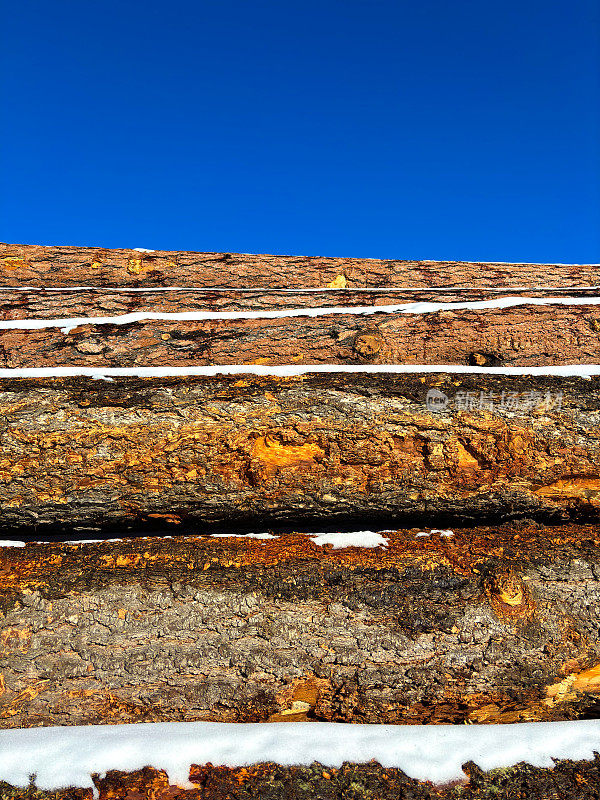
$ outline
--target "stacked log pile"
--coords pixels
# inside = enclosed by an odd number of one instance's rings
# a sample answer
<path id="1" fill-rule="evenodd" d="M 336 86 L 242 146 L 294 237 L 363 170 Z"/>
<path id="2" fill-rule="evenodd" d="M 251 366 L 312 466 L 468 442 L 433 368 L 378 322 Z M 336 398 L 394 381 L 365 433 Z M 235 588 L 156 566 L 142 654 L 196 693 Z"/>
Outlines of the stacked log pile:
<path id="1" fill-rule="evenodd" d="M 0 248 L 0 504 L 0 537 L 27 541 L 25 547 L 0 546 L 0 728 L 182 721 L 487 724 L 600 718 L 600 311 L 597 267 L 380 261 L 4 246 Z M 593 797 L 599 794 L 598 761 L 561 761 L 552 769 L 523 764 L 486 773 L 470 763 L 459 786 L 438 786 L 376 764 L 224 767 L 197 764 L 189 776 L 194 789 L 173 786 L 157 768 L 94 777 L 101 798 L 333 797 Z M 380 531 L 376 547 L 334 547 L 317 534 L 323 531 Z M 0 797 L 88 798 L 92 790 L 72 788 L 54 794 L 4 785 Z"/>

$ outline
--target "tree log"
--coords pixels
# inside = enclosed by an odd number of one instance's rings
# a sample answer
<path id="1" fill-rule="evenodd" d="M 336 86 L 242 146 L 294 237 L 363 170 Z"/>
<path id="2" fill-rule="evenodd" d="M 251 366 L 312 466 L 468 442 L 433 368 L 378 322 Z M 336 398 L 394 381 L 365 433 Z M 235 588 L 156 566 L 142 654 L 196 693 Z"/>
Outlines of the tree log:
<path id="1" fill-rule="evenodd" d="M 119 378 L 110 383 L 82 377 L 63 379 L 3 379 L 0 384 L 1 446 L 0 475 L 1 529 L 11 537 L 14 531 L 124 529 L 157 524 L 160 519 L 199 525 L 214 523 L 272 523 L 276 521 L 334 519 L 358 522 L 374 516 L 382 520 L 445 520 L 470 524 L 484 518 L 497 520 L 528 516 L 543 520 L 598 519 L 600 506 L 600 379 L 474 375 L 324 373 L 285 378 L 245 375 L 176 378 Z M 442 391 L 449 399 L 445 411 L 428 412 L 425 400 L 428 390 Z"/>
<path id="2" fill-rule="evenodd" d="M 419 287 L 425 289 L 437 286 L 473 286 L 493 288 L 517 286 L 552 287 L 600 286 L 600 267 L 596 265 L 559 265 L 476 263 L 448 261 L 411 261 L 212 253 L 120 250 L 85 247 L 48 247 L 0 244 L 0 284 L 6 287 L 28 285 L 41 287 L 62 286 L 159 286 L 251 288 L 269 288 L 273 289 L 335 287 Z"/>
<path id="3" fill-rule="evenodd" d="M 4 320 L 113 316 L 143 311 L 153 313 L 174 313 L 203 311 L 235 312 L 323 307 L 343 307 L 385 305 L 419 302 L 466 302 L 496 299 L 504 295 L 543 298 L 571 296 L 576 297 L 596 297 L 599 290 L 578 288 L 560 291 L 556 289 L 522 289 L 510 287 L 506 289 L 445 289 L 436 291 L 423 289 L 319 290 L 295 291 L 219 290 L 187 289 L 176 290 L 160 289 L 91 289 L 87 290 L 69 289 L 56 290 L 40 289 L 0 289 L 0 318 Z"/>
<path id="4" fill-rule="evenodd" d="M 600 554 L 598 526 L 544 527 L 531 521 L 418 536 L 418 528 L 386 533 L 387 547 L 333 549 L 299 533 L 271 539 L 195 537 L 137 539 L 89 543 L 47 543 L 0 549 L 2 582 L 0 726 L 9 727 L 151 721 L 252 721 L 316 719 L 330 721 L 380 723 L 479 723 L 592 718 L 600 714 Z"/>
<path id="5" fill-rule="evenodd" d="M 1 366 L 6 368 L 56 366 L 124 367 L 253 364 L 283 365 L 288 364 L 467 364 L 485 366 L 549 366 L 575 363 L 594 364 L 600 360 L 600 306 L 550 306 L 521 306 L 490 310 L 448 310 L 423 314 L 387 313 L 359 314 L 324 314 L 316 317 L 300 316 L 271 319 L 257 318 L 196 321 L 156 320 L 133 322 L 126 324 L 84 324 L 73 327 L 51 327 L 31 330 L 11 328 L 0 330 Z"/>
<path id="6" fill-rule="evenodd" d="M 170 784 L 166 772 L 148 767 L 133 773 L 111 771 L 104 776 L 94 775 L 98 800 L 225 800 L 275 800 L 292 797 L 296 800 L 337 800 L 342 797 L 357 800 L 499 800 L 597 800 L 600 783 L 600 756 L 591 760 L 558 760 L 552 768 L 534 767 L 524 762 L 508 768 L 483 771 L 472 762 L 463 765 L 467 779 L 452 785 L 439 786 L 409 778 L 401 770 L 383 767 L 375 761 L 365 764 L 345 763 L 339 770 L 316 763 L 309 766 L 287 767 L 271 763 L 233 768 L 205 765 L 193 765 L 189 778 L 196 788 L 186 789 Z M 74 788 L 57 791 L 40 791 L 33 780 L 31 787 L 22 790 L 0 781 L 0 796 L 5 800 L 93 800 L 93 789 Z"/>

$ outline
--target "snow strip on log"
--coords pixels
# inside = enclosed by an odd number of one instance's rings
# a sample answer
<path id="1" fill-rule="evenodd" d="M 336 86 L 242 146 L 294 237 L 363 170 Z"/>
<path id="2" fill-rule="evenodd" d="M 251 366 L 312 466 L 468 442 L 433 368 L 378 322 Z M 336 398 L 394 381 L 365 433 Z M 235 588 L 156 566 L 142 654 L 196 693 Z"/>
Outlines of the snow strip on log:
<path id="1" fill-rule="evenodd" d="M 328 545 L 332 545 L 334 550 L 349 547 L 361 547 L 366 548 L 387 547 L 389 541 L 378 533 L 370 531 L 356 531 L 354 532 L 337 532 L 318 534 L 310 537 L 313 543 L 320 546 Z"/>
<path id="2" fill-rule="evenodd" d="M 488 310 L 526 305 L 543 306 L 547 305 L 600 306 L 600 297 L 551 297 L 547 298 L 515 297 L 502 297 L 494 300 L 451 302 L 421 302 L 371 306 L 340 306 L 271 310 L 241 311 L 205 311 L 174 313 L 148 312 L 136 312 L 114 316 L 82 317 L 71 317 L 48 319 L 0 320 L 0 329 L 13 329 L 34 330 L 55 327 L 60 327 L 66 335 L 74 328 L 85 325 L 123 325 L 151 320 L 174 321 L 228 320 L 243 319 L 278 319 L 296 317 L 315 317 L 333 315 L 369 315 L 381 313 L 426 314 L 444 311 L 475 310 Z"/>
<path id="3" fill-rule="evenodd" d="M 553 758 L 591 759 L 595 751 L 600 751 L 600 720 L 499 725 L 454 726 L 450 725 L 406 726 L 292 722 L 288 723 L 152 723 L 75 727 L 52 727 L 0 731 L 0 779 L 16 786 L 27 787 L 30 774 L 35 774 L 38 789 L 52 790 L 74 786 L 94 788 L 91 773 L 103 775 L 110 770 L 133 771 L 148 766 L 166 770 L 170 783 L 190 789 L 189 774 L 191 765 L 209 763 L 233 767 L 268 762 L 286 765 L 318 763 L 331 767 L 340 767 L 344 761 L 363 763 L 376 759 L 382 766 L 402 769 L 410 778 L 440 783 L 465 778 L 460 765 L 472 760 L 483 770 L 506 767 L 525 761 L 537 767 L 554 767 Z"/>
<path id="4" fill-rule="evenodd" d="M 578 364 L 537 367 L 483 367 L 451 364 L 431 365 L 381 365 L 289 365 L 279 366 L 257 365 L 224 365 L 185 367 L 137 367 L 133 368 L 107 367 L 51 367 L 29 368 L 0 368 L 0 379 L 26 379 L 80 377 L 111 381 L 115 378 L 124 377 L 154 378 L 199 376 L 204 377 L 217 377 L 223 375 L 249 375 L 283 377 L 297 377 L 320 373 L 347 374 L 400 374 L 433 373 L 524 376 L 582 377 L 587 379 L 600 374 L 600 364 Z"/>

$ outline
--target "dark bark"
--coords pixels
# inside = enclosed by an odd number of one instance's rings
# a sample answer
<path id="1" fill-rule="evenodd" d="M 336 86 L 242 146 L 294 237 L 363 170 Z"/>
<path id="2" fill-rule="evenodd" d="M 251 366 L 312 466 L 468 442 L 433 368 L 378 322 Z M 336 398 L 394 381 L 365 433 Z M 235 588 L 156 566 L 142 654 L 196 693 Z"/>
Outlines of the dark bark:
<path id="1" fill-rule="evenodd" d="M 600 552 L 597 526 L 544 527 L 530 522 L 491 528 L 455 529 L 452 537 L 417 537 L 418 528 L 385 533 L 389 546 L 374 549 L 319 546 L 303 533 L 268 540 L 202 537 L 137 539 L 84 544 L 36 544 L 0 550 L 2 582 L 0 726 L 17 727 L 147 721 L 253 721 L 309 719 L 377 723 L 479 723 L 590 718 L 600 714 Z"/>
<path id="2" fill-rule="evenodd" d="M 47 247 L 0 244 L 0 283 L 4 286 L 187 286 L 243 288 L 306 288 L 325 287 L 331 284 L 353 288 L 387 286 L 429 288 L 433 286 L 475 286 L 492 288 L 516 286 L 556 287 L 600 285 L 600 267 L 593 265 L 548 265 L 386 260 L 208 253 L 155 251 L 148 253 L 87 247 Z"/>
<path id="3" fill-rule="evenodd" d="M 600 507 L 600 379 L 526 378 L 479 375 L 384 375 L 325 374 L 282 379 L 241 375 L 214 378 L 118 379 L 111 383 L 89 379 L 5 379 L 0 382 L 1 445 L 0 476 L 1 528 L 11 537 L 15 531 L 127 528 L 156 524 L 157 515 L 196 525 L 232 522 L 258 524 L 280 520 L 359 520 L 374 516 L 384 520 L 449 520 L 468 523 L 483 519 L 507 519 L 526 516 L 542 519 L 597 518 Z M 429 389 L 437 388 L 449 396 L 449 406 L 441 413 L 429 412 L 424 402 Z M 476 405 L 494 398 L 494 409 L 461 411 L 459 398 L 470 392 Z M 517 397 L 521 408 L 502 406 L 502 391 L 506 400 Z M 531 391 L 540 397 L 530 409 L 522 407 Z M 555 401 L 562 392 L 562 409 Z"/>
<path id="4" fill-rule="evenodd" d="M 544 366 L 576 363 L 593 364 L 600 362 L 600 306 L 521 306 L 512 308 L 480 311 L 468 310 L 418 314 L 331 314 L 315 317 L 294 317 L 275 319 L 236 319 L 197 321 L 154 320 L 120 325 L 106 324 L 34 330 L 0 329 L 0 349 L 5 367 L 82 366 L 101 367 L 176 366 L 251 364 L 453 364 L 492 366 Z"/>
<path id="5" fill-rule="evenodd" d="M 316 763 L 309 766 L 289 767 L 269 763 L 244 767 L 194 766 L 190 772 L 190 780 L 197 785 L 193 790 L 170 785 L 165 771 L 146 768 L 130 774 L 112 771 L 105 776 L 93 776 L 100 800 L 237 800 L 279 800 L 292 797 L 296 800 L 447 800 L 596 800 L 600 794 L 600 759 L 597 755 L 593 760 L 558 760 L 552 768 L 534 767 L 524 762 L 511 767 L 484 772 L 471 762 L 464 765 L 466 779 L 453 785 L 439 786 L 409 778 L 401 770 L 383 767 L 375 761 L 365 764 L 345 763 L 339 770 Z M 5 800 L 92 800 L 92 789 L 67 789 L 56 792 L 37 791 L 34 782 L 29 789 L 17 789 L 0 781 L 0 796 Z"/>

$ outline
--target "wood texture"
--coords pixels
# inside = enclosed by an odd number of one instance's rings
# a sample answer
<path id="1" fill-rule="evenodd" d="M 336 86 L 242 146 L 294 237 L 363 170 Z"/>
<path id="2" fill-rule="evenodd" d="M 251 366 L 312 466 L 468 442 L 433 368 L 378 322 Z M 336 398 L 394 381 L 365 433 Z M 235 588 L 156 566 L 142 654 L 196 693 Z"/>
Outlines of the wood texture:
<path id="1" fill-rule="evenodd" d="M 453 785 L 439 786 L 409 778 L 400 770 L 383 767 L 375 761 L 365 764 L 346 763 L 338 770 L 316 763 L 303 767 L 286 767 L 270 763 L 236 768 L 193 765 L 189 777 L 195 788 L 186 789 L 170 784 L 165 771 L 147 768 L 129 774 L 111 770 L 106 776 L 94 775 L 98 800 L 216 800 L 281 800 L 288 797 L 297 800 L 437 800 L 597 800 L 600 783 L 600 759 L 597 755 L 592 761 L 558 760 L 552 768 L 539 768 L 523 763 L 511 767 L 484 772 L 471 762 L 464 765 L 465 779 Z M 92 800 L 92 789 L 68 789 L 56 792 L 37 791 L 34 781 L 29 789 L 18 789 L 0 781 L 0 796 L 5 800 Z"/>
<path id="2" fill-rule="evenodd" d="M 390 723 L 478 723 L 587 718 L 598 713 L 600 693 L 600 540 L 597 526 L 546 527 L 526 522 L 490 528 L 454 529 L 454 536 L 419 536 L 416 528 L 387 533 L 388 546 L 374 549 L 319 547 L 308 535 L 292 534 L 269 540 L 234 538 L 153 538 L 83 544 L 38 544 L 0 550 L 2 579 L 0 727 L 178 720 L 250 721 L 314 719 L 343 722 Z"/>
<path id="3" fill-rule="evenodd" d="M 363 314 L 327 314 L 316 317 L 301 316 L 276 319 L 232 319 L 199 321 L 157 320 L 117 324 L 85 325 L 28 330 L 12 329 L 0 330 L 0 366 L 5 368 L 60 366 L 125 367 L 248 364 L 455 364 L 489 366 L 550 366 L 576 363 L 593 364 L 600 362 L 600 306 L 519 306 L 507 309 L 444 311 L 422 314 L 387 313 Z"/>
<path id="4" fill-rule="evenodd" d="M 14 532 L 140 528 L 162 519 L 196 525 L 215 523 L 271 523 L 278 520 L 349 520 L 361 525 L 365 517 L 383 520 L 452 520 L 460 523 L 527 516 L 548 520 L 597 519 L 600 506 L 600 379 L 413 374 L 337 375 L 333 373 L 292 378 L 264 378 L 248 375 L 186 378 L 93 380 L 88 378 L 56 379 L 3 379 L 0 385 L 1 442 L 0 478 L 1 528 L 11 538 Z M 424 401 L 430 389 L 442 390 L 450 400 L 444 412 L 429 412 Z"/>
<path id="5" fill-rule="evenodd" d="M 0 244 L 0 285 L 6 286 L 186 286 L 244 288 L 311 288 L 333 286 L 355 288 L 384 286 L 429 288 L 435 286 L 473 286 L 494 288 L 515 286 L 554 287 L 600 286 L 600 265 L 553 265 L 479 263 L 447 261 L 413 261 L 212 253 L 118 250 L 87 247 L 48 247 Z"/>
<path id="6" fill-rule="evenodd" d="M 3 538 L 116 536 L 130 531 L 186 535 L 79 543 L 53 541 L 0 549 L 0 727 L 181 720 L 484 724 L 600 716 L 600 380 L 480 375 L 309 374 L 298 378 L 261 378 L 249 375 L 210 378 L 0 379 L 0 529 Z M 506 294 L 595 296 L 600 266 L 544 265 L 352 259 L 0 245 L 0 315 L 6 320 L 106 316 L 133 312 L 237 311 L 486 299 Z M 527 306 L 495 311 L 455 310 L 423 315 L 383 314 L 192 322 L 164 321 L 32 331 L 0 330 L 0 367 L 117 367 L 231 364 L 362 364 L 429 363 L 526 366 L 599 363 L 600 313 L 592 306 Z M 442 800 L 510 798 L 577 800 L 600 796 L 599 761 L 559 761 L 551 771 L 525 765 L 484 773 L 471 763 L 460 785 L 435 787 L 378 764 L 292 767 L 269 764 L 232 769 L 203 765 L 191 767 L 192 790 L 169 785 L 166 773 L 151 769 L 94 777 L 101 800 L 186 800 L 238 798 L 438 798 Z M 331 550 L 295 528 L 341 524 L 358 528 L 392 527 L 387 548 Z M 0 783 L 2 800 L 91 800 L 88 789 L 41 793 L 33 785 L 25 791 Z M 276 539 L 212 538 L 208 532 L 262 530 L 266 525 L 281 535 Z M 445 394 L 449 403 L 434 412 L 425 403 L 430 389 Z M 452 526 L 452 535 L 417 536 L 425 528 Z M 185 291 L 128 291 L 172 286 Z"/>
<path id="7" fill-rule="evenodd" d="M 519 297 L 595 297 L 598 290 L 576 288 L 562 291 L 549 289 L 529 290 L 509 289 L 505 290 L 465 289 L 433 291 L 429 290 L 349 290 L 305 291 L 199 290 L 174 290 L 146 289 L 135 291 L 125 289 L 63 290 L 0 289 L 0 318 L 6 320 L 109 316 L 139 312 L 172 313 L 203 311 L 236 312 L 342 306 L 342 307 L 384 305 L 419 302 L 467 302 L 496 299 L 504 295 Z"/>

